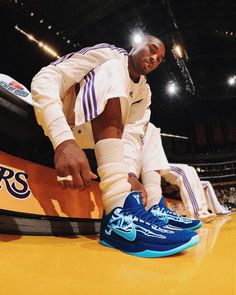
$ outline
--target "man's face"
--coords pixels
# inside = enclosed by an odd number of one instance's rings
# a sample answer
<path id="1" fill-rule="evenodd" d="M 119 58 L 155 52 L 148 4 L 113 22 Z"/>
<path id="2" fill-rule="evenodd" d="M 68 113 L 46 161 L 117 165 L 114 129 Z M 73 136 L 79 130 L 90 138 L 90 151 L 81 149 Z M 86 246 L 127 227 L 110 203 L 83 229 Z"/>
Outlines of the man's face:
<path id="1" fill-rule="evenodd" d="M 137 45 L 134 49 L 131 54 L 134 65 L 135 71 L 138 75 L 145 75 L 156 69 L 159 66 L 163 59 L 165 54 L 165 48 L 157 39 L 153 38 L 151 39 L 142 41 L 139 45 Z"/>

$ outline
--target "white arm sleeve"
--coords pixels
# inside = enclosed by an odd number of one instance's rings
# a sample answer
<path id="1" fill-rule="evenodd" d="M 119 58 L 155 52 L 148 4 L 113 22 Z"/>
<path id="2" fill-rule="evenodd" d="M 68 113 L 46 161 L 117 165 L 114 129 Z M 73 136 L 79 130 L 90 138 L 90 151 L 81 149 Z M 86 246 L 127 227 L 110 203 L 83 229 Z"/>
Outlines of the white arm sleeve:
<path id="1" fill-rule="evenodd" d="M 129 174 L 130 173 L 134 173 L 139 179 L 140 171 L 139 163 L 139 159 L 141 152 L 141 141 L 140 136 L 136 134 L 132 134 L 127 132 L 124 132 L 122 138 L 123 143 L 124 147 L 124 159 L 126 164 L 127 164 Z"/>
<path id="2" fill-rule="evenodd" d="M 85 48 L 78 52 L 69 54 L 61 58 L 50 65 L 42 69 L 32 80 L 31 88 L 37 122 L 43 127 L 45 133 L 50 139 L 53 145 L 54 149 L 62 142 L 69 139 L 75 139 L 63 112 L 63 99 L 70 88 L 81 80 L 86 74 L 99 65 L 110 59 L 120 59 L 127 62 L 127 52 L 123 49 L 107 44 L 100 44 L 93 47 Z"/>
<path id="3" fill-rule="evenodd" d="M 75 83 L 73 81 L 58 71 L 59 70 L 51 65 L 45 68 L 44 68 L 34 77 L 31 85 L 31 89 L 35 112 L 36 117 L 38 124 L 42 126 L 46 135 L 49 137 L 55 149 L 58 144 L 64 141 L 70 139 L 74 139 L 72 132 L 67 122 L 62 109 L 62 105 L 61 96 Z"/>
<path id="4" fill-rule="evenodd" d="M 128 124 L 125 127 L 122 139 L 124 143 L 124 153 L 125 161 L 128 166 L 129 172 L 134 173 L 139 178 L 141 169 L 140 164 L 140 160 L 142 148 L 142 137 L 144 134 L 146 124 L 149 122 L 150 118 L 150 108 L 149 108 L 151 100 L 151 94 L 149 86 L 145 83 L 143 88 L 139 95 L 142 100 L 138 100 L 132 104 L 129 116 Z"/>

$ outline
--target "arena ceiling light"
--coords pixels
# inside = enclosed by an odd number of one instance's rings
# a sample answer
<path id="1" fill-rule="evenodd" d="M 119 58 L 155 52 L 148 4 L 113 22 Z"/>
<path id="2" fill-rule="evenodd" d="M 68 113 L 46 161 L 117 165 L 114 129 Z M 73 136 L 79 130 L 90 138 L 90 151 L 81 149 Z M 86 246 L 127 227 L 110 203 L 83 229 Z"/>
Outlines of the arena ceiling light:
<path id="1" fill-rule="evenodd" d="M 172 96 L 177 94 L 177 93 L 179 89 L 176 83 L 172 81 L 170 81 L 167 85 L 166 90 L 168 94 Z"/>
<path id="2" fill-rule="evenodd" d="M 176 60 L 177 64 L 181 71 L 181 73 L 185 81 L 185 89 L 193 95 L 195 95 L 196 89 L 188 69 L 185 61 L 184 56 L 184 54 L 186 58 L 186 53 L 184 49 L 179 45 L 175 43 L 171 51 L 173 55 Z"/>
<path id="3" fill-rule="evenodd" d="M 160 136 L 167 137 L 180 138 L 181 139 L 188 140 L 189 138 L 189 137 L 177 135 L 164 133 L 159 133 L 162 135 Z"/>
<path id="4" fill-rule="evenodd" d="M 134 31 L 131 36 L 131 42 L 133 45 L 137 45 L 140 44 L 143 38 L 144 34 L 142 31 L 143 30 L 138 29 Z"/>
<path id="5" fill-rule="evenodd" d="M 232 76 L 230 77 L 229 77 L 227 81 L 229 86 L 235 86 L 236 84 L 236 76 Z"/>
<path id="6" fill-rule="evenodd" d="M 69 40 L 70 39 L 65 36 L 63 36 L 63 31 L 59 32 L 53 24 L 51 24 L 46 20 L 41 17 L 38 12 L 34 11 L 28 7 L 27 6 L 27 2 L 25 6 L 24 3 L 20 0 L 9 0 L 10 2 L 14 1 L 17 6 L 18 6 L 18 4 L 25 7 L 20 8 L 22 9 L 22 10 L 27 16 L 30 15 L 30 17 L 35 18 L 36 21 L 40 21 L 39 22 L 45 29 L 45 27 L 49 30 L 51 30 L 51 33 L 55 33 L 57 36 L 62 37 L 63 40 L 68 40 L 67 43 L 68 47 L 70 45 L 72 41 Z M 50 55 L 53 50 L 52 50 L 50 53 L 49 51 Z M 37 42 L 35 40 L 30 40 Z M 77 45 L 76 45 L 73 47 L 77 47 Z M 45 47 L 47 48 L 47 46 Z M 47 51 L 47 49 L 45 50 Z"/>
<path id="7" fill-rule="evenodd" d="M 201 168 L 200 167 L 196 167 L 196 170 L 198 173 L 201 172 Z"/>
<path id="8" fill-rule="evenodd" d="M 26 36 L 29 40 L 34 42 L 38 44 L 39 47 L 43 49 L 46 53 L 54 57 L 58 58 L 60 57 L 57 53 L 56 51 L 46 44 L 45 44 L 41 41 L 37 40 L 34 36 L 24 31 L 17 25 L 15 25 L 15 29 L 20 33 Z"/>
<path id="9" fill-rule="evenodd" d="M 133 40 L 134 44 L 140 44 L 142 40 L 142 35 L 138 33 L 133 36 Z"/>
<path id="10" fill-rule="evenodd" d="M 179 45 L 175 45 L 173 48 L 173 52 L 174 50 L 173 54 L 176 55 L 176 58 L 183 58 L 183 50 L 181 46 Z"/>

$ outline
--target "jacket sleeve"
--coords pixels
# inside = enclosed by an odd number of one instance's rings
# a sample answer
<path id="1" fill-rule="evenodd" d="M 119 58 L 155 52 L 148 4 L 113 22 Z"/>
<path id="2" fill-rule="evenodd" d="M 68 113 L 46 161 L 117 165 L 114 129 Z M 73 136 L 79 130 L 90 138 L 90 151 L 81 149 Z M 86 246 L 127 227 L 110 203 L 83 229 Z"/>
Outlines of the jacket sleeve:
<path id="1" fill-rule="evenodd" d="M 38 123 L 43 128 L 45 133 L 50 139 L 53 145 L 54 149 L 62 142 L 69 139 L 75 139 L 69 125 L 63 112 L 63 105 L 66 94 L 74 85 L 81 81 L 86 74 L 99 65 L 110 59 L 128 59 L 123 49 L 118 49 L 114 46 L 107 44 L 101 44 L 96 46 L 84 49 L 79 52 L 69 54 L 63 57 L 46 67 L 42 68 L 40 72 L 36 74 L 31 83 L 31 89 L 35 112 Z"/>

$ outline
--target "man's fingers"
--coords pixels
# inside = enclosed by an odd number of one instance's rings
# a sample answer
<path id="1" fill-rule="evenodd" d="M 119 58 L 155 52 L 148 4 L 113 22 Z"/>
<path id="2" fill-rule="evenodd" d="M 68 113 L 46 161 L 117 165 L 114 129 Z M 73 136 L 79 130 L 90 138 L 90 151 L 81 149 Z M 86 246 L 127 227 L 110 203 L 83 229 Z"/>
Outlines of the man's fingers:
<path id="1" fill-rule="evenodd" d="M 85 163 L 84 167 L 78 167 L 80 166 L 74 167 L 75 166 L 69 167 L 69 171 L 68 173 L 68 169 L 57 169 L 57 175 L 58 175 L 57 179 L 59 186 L 63 189 L 69 188 L 74 189 L 84 190 L 86 186 L 87 187 L 91 185 L 91 179 L 96 179 L 99 177 L 94 173 L 92 172 L 88 163 Z"/>
<path id="2" fill-rule="evenodd" d="M 85 186 L 83 179 L 81 176 L 81 171 L 79 170 L 77 170 L 73 173 L 71 173 L 73 178 L 73 182 L 76 189 L 83 190 L 84 190 Z"/>
<path id="3" fill-rule="evenodd" d="M 97 179 L 99 177 L 91 171 L 90 170 L 90 175 L 91 179 Z"/>
<path id="4" fill-rule="evenodd" d="M 82 169 L 84 170 L 80 170 L 80 172 L 77 172 L 71 175 L 73 175 L 73 181 L 74 187 L 80 190 L 84 190 L 84 188 L 90 186 L 91 184 L 91 179 L 97 179 L 98 177 L 97 175 L 90 171 L 86 171 L 86 169 Z"/>
<path id="5" fill-rule="evenodd" d="M 147 204 L 147 195 L 143 192 L 141 192 L 142 200 L 142 201 L 144 208 Z"/>
<path id="6" fill-rule="evenodd" d="M 83 180 L 85 187 L 87 187 L 91 185 L 91 178 L 92 180 L 95 176 L 97 179 L 97 176 L 91 172 L 91 170 L 89 164 L 87 164 L 85 168 L 84 166 L 82 170 L 81 168 L 81 176 Z"/>
<path id="7" fill-rule="evenodd" d="M 80 173 L 79 169 L 77 169 L 74 171 L 69 171 L 66 169 L 62 170 L 64 171 L 58 171 L 57 169 L 57 181 L 59 185 L 63 190 L 67 188 L 74 189 L 84 190 L 85 185 L 80 175 Z"/>

